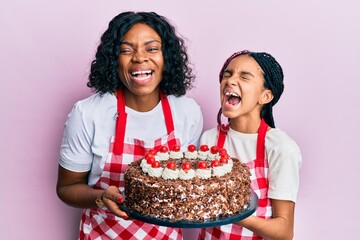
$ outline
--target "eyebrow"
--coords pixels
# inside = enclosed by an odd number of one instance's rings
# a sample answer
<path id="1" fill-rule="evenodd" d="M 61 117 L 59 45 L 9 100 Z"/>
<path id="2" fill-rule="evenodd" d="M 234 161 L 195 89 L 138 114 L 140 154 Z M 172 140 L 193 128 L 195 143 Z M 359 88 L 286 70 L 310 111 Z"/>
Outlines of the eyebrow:
<path id="1" fill-rule="evenodd" d="M 144 44 L 144 45 L 148 45 L 152 43 L 157 42 L 161 44 L 161 41 L 157 40 L 149 40 L 148 42 L 147 40 Z M 125 44 L 126 45 L 133 46 L 133 43 L 125 41 L 120 42 L 120 45 Z"/>
<path id="2" fill-rule="evenodd" d="M 244 75 L 247 76 L 247 75 L 253 77 L 254 79 L 255 76 L 250 72 L 244 71 L 242 71 L 238 74 L 242 76 Z"/>
<path id="3" fill-rule="evenodd" d="M 245 76 L 243 75 L 248 76 L 255 77 L 251 72 L 245 71 L 240 71 L 239 74 L 241 76 Z M 232 74 L 232 71 L 230 70 L 225 70 L 224 73 Z"/>

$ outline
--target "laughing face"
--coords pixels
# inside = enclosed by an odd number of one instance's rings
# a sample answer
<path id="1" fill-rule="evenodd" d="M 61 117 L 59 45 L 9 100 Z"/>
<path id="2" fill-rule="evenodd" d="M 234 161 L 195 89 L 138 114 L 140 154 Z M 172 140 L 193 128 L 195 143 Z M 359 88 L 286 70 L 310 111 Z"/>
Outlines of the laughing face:
<path id="1" fill-rule="evenodd" d="M 222 81 L 221 82 L 220 91 L 222 111 L 225 117 L 233 119 L 239 118 L 252 120 L 253 119 L 259 119 L 262 106 L 272 100 L 273 96 L 271 91 L 264 88 L 264 82 L 263 71 L 256 61 L 251 57 L 247 55 L 241 55 L 236 57 L 229 63 L 224 72 Z"/>
<path id="2" fill-rule="evenodd" d="M 164 60 L 162 52 L 162 43 L 161 38 L 155 30 L 147 25 L 142 23 L 136 23 L 124 36 L 120 45 L 120 53 L 118 61 L 118 71 L 120 79 L 129 91 L 130 94 L 137 96 L 142 96 L 153 95 L 157 97 L 159 96 L 159 84 L 162 79 L 162 75 L 164 66 Z"/>

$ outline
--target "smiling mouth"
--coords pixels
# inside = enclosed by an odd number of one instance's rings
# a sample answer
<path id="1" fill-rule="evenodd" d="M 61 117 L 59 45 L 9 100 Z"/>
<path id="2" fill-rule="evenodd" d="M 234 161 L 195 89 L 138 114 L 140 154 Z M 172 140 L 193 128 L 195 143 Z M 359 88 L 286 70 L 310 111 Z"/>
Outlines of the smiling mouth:
<path id="1" fill-rule="evenodd" d="M 148 79 L 151 75 L 152 77 L 153 71 L 151 70 L 143 70 L 145 71 L 140 71 L 132 72 L 130 73 L 132 77 L 138 80 L 143 80 Z"/>
<path id="2" fill-rule="evenodd" d="M 234 106 L 240 103 L 241 99 L 241 97 L 236 93 L 231 92 L 227 92 L 226 91 L 225 96 L 226 103 L 230 104 Z"/>

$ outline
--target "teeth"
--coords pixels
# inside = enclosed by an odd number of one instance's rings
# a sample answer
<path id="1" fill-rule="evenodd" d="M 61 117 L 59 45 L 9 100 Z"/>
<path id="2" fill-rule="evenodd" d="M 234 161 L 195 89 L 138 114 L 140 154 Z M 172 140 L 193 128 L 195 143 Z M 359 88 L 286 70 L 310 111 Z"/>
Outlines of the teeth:
<path id="1" fill-rule="evenodd" d="M 231 92 L 226 92 L 225 95 L 228 96 L 237 97 L 241 97 L 237 94 L 232 92 L 230 93 Z"/>
<path id="2" fill-rule="evenodd" d="M 144 71 L 140 71 L 132 72 L 131 75 L 135 76 L 140 74 L 144 74 L 149 75 L 153 72 L 150 70 L 146 70 Z"/>

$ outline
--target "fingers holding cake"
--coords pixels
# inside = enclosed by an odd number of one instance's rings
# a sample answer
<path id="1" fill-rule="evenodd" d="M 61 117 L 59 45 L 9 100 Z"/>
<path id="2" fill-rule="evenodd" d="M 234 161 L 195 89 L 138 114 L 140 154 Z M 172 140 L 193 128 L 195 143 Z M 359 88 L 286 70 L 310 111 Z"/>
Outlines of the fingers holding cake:
<path id="1" fill-rule="evenodd" d="M 128 219 L 128 215 L 123 211 L 120 208 L 118 204 L 120 204 L 123 202 L 124 198 L 121 194 L 119 190 L 116 186 L 109 186 L 109 188 L 105 190 L 105 191 L 102 197 L 104 204 L 107 208 L 109 210 L 115 215 L 124 219 Z"/>

